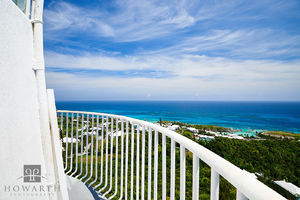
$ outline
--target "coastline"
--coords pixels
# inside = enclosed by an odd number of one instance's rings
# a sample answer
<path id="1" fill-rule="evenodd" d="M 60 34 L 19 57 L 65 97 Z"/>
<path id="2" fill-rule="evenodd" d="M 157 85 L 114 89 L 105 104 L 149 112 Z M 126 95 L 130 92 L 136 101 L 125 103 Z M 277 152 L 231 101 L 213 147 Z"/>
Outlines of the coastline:
<path id="1" fill-rule="evenodd" d="M 256 129 L 237 129 L 213 125 L 190 124 L 177 121 L 164 121 L 160 120 L 155 123 L 164 127 L 177 132 L 183 134 L 187 131 L 191 133 L 194 139 L 201 139 L 205 140 L 209 139 L 213 139 L 216 137 L 220 137 L 232 139 L 241 139 L 245 140 L 254 139 L 293 139 L 300 140 L 300 135 L 292 133 L 280 131 L 254 130 Z"/>

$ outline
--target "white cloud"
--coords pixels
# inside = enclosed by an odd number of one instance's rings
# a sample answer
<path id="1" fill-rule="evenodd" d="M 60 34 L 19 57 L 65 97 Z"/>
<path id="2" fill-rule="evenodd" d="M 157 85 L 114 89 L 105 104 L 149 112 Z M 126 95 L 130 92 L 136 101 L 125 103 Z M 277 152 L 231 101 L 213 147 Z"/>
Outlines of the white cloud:
<path id="1" fill-rule="evenodd" d="M 214 56 L 235 57 L 242 59 L 249 59 L 266 58 L 280 56 L 281 58 L 288 57 L 298 57 L 300 50 L 300 35 L 289 36 L 281 32 L 268 29 L 254 29 L 252 30 L 244 29 L 238 30 L 213 30 L 208 33 L 202 35 L 189 37 L 179 42 L 175 45 L 157 50 L 145 52 L 145 54 L 167 54 L 171 55 L 194 54 L 205 54 L 210 53 Z"/>
<path id="2" fill-rule="evenodd" d="M 76 5 L 62 1 L 56 2 L 49 5 L 45 10 L 45 21 L 46 35 L 49 38 L 55 38 L 57 31 L 63 31 L 65 35 L 60 35 L 60 37 L 66 37 L 74 31 L 82 32 L 88 35 L 92 35 L 95 37 L 110 37 L 117 41 L 125 42 L 134 41 L 165 36 L 174 33 L 174 31 L 195 25 L 197 22 L 209 19 L 217 15 L 227 13 L 222 9 L 231 5 L 224 2 L 216 4 L 212 4 L 206 1 L 202 2 L 196 0 L 192 1 L 165 1 L 133 0 L 117 0 L 112 2 L 116 11 L 105 10 L 98 7 L 80 7 Z"/>
<path id="3" fill-rule="evenodd" d="M 210 81 L 193 78 L 181 77 L 170 79 L 122 78 L 114 78 L 106 77 L 98 78 L 84 77 L 62 73 L 47 73 L 47 82 L 48 86 L 55 88 L 57 100 L 140 100 L 150 99 L 155 100 L 299 100 L 299 80 L 297 81 L 298 85 L 292 83 L 296 81 L 280 80 L 267 81 L 249 80 L 237 80 L 228 78 L 224 80 L 210 80 Z M 145 93 L 152 95 L 145 97 Z"/>
<path id="4" fill-rule="evenodd" d="M 50 71 L 47 74 L 47 82 L 49 87 L 53 87 L 58 93 L 58 99 L 122 99 L 202 99 L 200 100 L 217 99 L 225 100 L 232 99 L 254 99 L 258 100 L 275 99 L 279 100 L 288 99 L 300 99 L 300 61 L 286 62 L 281 61 L 259 60 L 235 60 L 202 56 L 186 55 L 180 58 L 176 58 L 164 56 L 159 57 L 153 56 L 143 57 L 133 56 L 124 58 L 93 55 L 75 57 L 68 55 L 53 54 L 49 57 L 46 57 L 47 66 Z M 91 76 L 88 74 L 72 73 L 72 69 L 93 69 L 116 70 L 141 69 L 164 70 L 177 76 L 167 76 L 164 78 L 148 78 L 143 76 L 113 77 L 94 74 Z M 60 67 L 70 70 L 69 72 L 56 72 L 51 70 L 51 67 Z"/>
<path id="5" fill-rule="evenodd" d="M 61 54 L 53 52 L 46 52 L 45 57 L 47 67 L 50 68 L 78 69 L 118 70 L 158 70 L 169 71 L 179 76 L 207 76 L 219 74 L 225 77 L 230 77 L 238 75 L 242 72 L 242 78 L 252 73 L 256 73 L 265 76 L 271 76 L 275 74 L 285 74 L 290 73 L 296 76 L 300 71 L 300 62 L 298 61 L 247 60 L 239 60 L 216 57 L 201 56 L 189 54 L 184 54 L 178 58 L 167 55 L 145 55 L 119 56 L 110 56 L 102 54 L 94 54 L 82 53 L 78 56 L 65 54 Z"/>
<path id="6" fill-rule="evenodd" d="M 53 3 L 54 9 L 46 9 L 45 12 L 46 30 L 47 34 L 52 34 L 56 35 L 58 31 L 63 30 L 66 35 L 60 34 L 59 37 L 65 37 L 73 31 L 84 32 L 89 32 L 93 34 L 99 34 L 103 36 L 114 36 L 114 33 L 112 27 L 106 23 L 104 23 L 104 20 L 99 20 L 103 17 L 101 13 L 96 12 L 96 10 L 90 12 L 89 10 L 80 8 L 74 5 L 61 1 L 54 4 Z"/>

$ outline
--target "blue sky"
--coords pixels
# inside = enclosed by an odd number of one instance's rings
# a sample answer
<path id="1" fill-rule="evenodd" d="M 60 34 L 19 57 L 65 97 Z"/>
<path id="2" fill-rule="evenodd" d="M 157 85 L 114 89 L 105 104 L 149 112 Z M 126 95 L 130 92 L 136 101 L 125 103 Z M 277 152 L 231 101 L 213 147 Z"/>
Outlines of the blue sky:
<path id="1" fill-rule="evenodd" d="M 221 1 L 215 0 L 166 1 L 134 0 L 116 0 L 63 1 L 45 0 L 44 21 L 44 40 L 47 86 L 55 89 L 56 100 L 249 100 L 300 101 L 300 0 L 262 0 L 258 1 L 228 0 Z"/>

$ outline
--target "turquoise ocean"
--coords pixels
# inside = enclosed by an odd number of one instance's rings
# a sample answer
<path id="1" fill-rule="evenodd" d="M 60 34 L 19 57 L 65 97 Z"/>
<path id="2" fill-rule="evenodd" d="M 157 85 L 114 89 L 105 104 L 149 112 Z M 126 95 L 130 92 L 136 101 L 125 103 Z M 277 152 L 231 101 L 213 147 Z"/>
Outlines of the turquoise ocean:
<path id="1" fill-rule="evenodd" d="M 217 125 L 241 130 L 241 132 L 253 132 L 253 130 L 277 130 L 296 133 L 300 133 L 300 102 L 235 102 L 199 101 L 57 101 L 56 103 L 57 109 L 62 110 L 84 111 L 108 113 L 113 114 L 122 115 L 148 121 L 155 122 L 160 120 L 177 121 L 194 124 Z"/>

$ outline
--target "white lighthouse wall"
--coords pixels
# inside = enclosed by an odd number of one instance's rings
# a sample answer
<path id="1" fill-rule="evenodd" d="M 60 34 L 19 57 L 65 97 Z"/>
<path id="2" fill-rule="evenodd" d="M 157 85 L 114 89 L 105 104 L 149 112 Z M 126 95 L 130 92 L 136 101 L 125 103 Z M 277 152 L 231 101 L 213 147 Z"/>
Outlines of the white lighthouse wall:
<path id="1" fill-rule="evenodd" d="M 38 101 L 35 74 L 32 69 L 33 57 L 33 38 L 32 25 L 30 21 L 14 3 L 10 0 L 0 0 L 0 96 L 0 190 L 0 199 L 48 199 L 47 195 L 38 197 L 32 196 L 23 196 L 18 198 L 13 194 L 19 194 L 20 192 L 13 191 L 13 186 L 18 185 L 24 185 L 22 178 L 17 179 L 23 175 L 23 165 L 41 165 L 41 175 L 46 177 L 41 138 L 40 127 Z M 47 179 L 42 178 L 42 182 Z M 15 187 L 16 191 L 19 188 Z"/>

